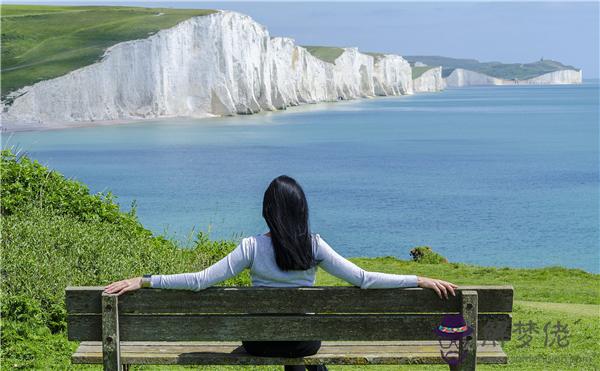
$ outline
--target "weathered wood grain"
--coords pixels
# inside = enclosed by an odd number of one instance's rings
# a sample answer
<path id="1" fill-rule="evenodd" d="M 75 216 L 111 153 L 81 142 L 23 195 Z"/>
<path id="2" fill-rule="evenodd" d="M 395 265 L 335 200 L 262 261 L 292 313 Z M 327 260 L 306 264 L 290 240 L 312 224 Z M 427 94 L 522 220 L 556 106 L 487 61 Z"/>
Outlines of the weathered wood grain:
<path id="1" fill-rule="evenodd" d="M 470 290 L 466 290 L 461 292 L 461 313 L 467 324 L 473 328 L 473 333 L 462 339 L 459 347 L 461 354 L 464 354 L 464 359 L 460 363 L 456 369 L 460 371 L 475 371 L 477 363 L 477 354 L 480 350 L 477 348 L 478 328 L 478 295 L 477 291 Z"/>
<path id="2" fill-rule="evenodd" d="M 354 287 L 257 288 L 241 287 L 214 287 L 198 292 L 174 290 L 144 289 L 125 294 L 119 298 L 119 311 L 124 314 L 147 313 L 183 313 L 187 314 L 214 313 L 232 314 L 237 313 L 379 313 L 460 312 L 460 295 L 441 301 L 433 291 L 418 288 L 402 289 L 380 289 L 366 290 Z M 479 294 L 479 312 L 512 312 L 513 288 L 509 286 L 461 286 L 459 290 L 475 290 Z M 101 313 L 101 297 L 102 287 L 67 287 L 66 292 L 67 311 L 71 314 L 82 314 Z"/>
<path id="3" fill-rule="evenodd" d="M 443 364 L 439 351 L 439 345 L 437 341 L 419 342 L 412 341 L 406 342 L 339 342 L 323 342 L 320 351 L 315 355 L 302 358 L 284 358 L 256 357 L 246 354 L 239 342 L 228 342 L 220 345 L 214 342 L 193 342 L 165 343 L 157 342 L 145 343 L 123 342 L 121 348 L 121 359 L 123 363 L 138 364 L 176 364 L 225 365 L 229 364 L 246 365 L 323 364 L 337 365 L 396 364 Z M 102 351 L 100 342 L 83 342 L 72 358 L 73 363 L 102 363 Z M 478 348 L 477 362 L 481 364 L 494 363 L 507 363 L 507 357 L 499 345 L 489 342 L 484 345 L 480 341 Z"/>
<path id="4" fill-rule="evenodd" d="M 120 355 L 120 349 L 118 301 L 118 296 L 106 294 L 102 294 L 102 301 L 103 311 L 101 317 L 102 321 L 101 328 L 102 330 L 103 356 L 104 371 L 120 371 L 121 366 Z"/>
<path id="5" fill-rule="evenodd" d="M 438 339 L 433 330 L 441 321 L 442 314 L 340 315 L 322 315 L 120 315 L 119 322 L 121 340 L 137 341 L 222 340 L 307 340 L 313 339 L 328 340 L 433 340 Z M 511 331 L 511 314 L 480 314 L 478 338 L 482 340 L 509 340 Z M 68 315 L 68 339 L 84 341 L 100 339 L 101 319 L 100 315 Z"/>

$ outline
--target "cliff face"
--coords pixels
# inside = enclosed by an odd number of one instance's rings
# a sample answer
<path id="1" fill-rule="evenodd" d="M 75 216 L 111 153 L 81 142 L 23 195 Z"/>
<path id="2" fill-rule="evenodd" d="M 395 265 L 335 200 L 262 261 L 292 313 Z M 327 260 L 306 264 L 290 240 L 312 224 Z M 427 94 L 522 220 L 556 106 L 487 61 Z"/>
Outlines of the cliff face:
<path id="1" fill-rule="evenodd" d="M 414 92 L 430 92 L 439 91 L 444 89 L 446 85 L 444 80 L 442 76 L 442 67 L 433 67 L 425 72 L 415 79 L 413 81 L 413 88 Z"/>
<path id="2" fill-rule="evenodd" d="M 232 12 L 221 12 L 210 15 L 192 18 L 147 38 L 118 44 L 110 48 L 99 62 L 74 71 L 64 76 L 26 87 L 15 93 L 13 103 L 5 108 L 2 119 L 7 126 L 24 126 L 28 124 L 51 127 L 59 123 L 123 120 L 179 116 L 196 117 L 255 113 L 264 110 L 273 110 L 299 104 L 384 95 L 410 94 L 413 90 L 410 65 L 401 57 L 393 55 L 375 57 L 360 53 L 357 49 L 347 48 L 334 64 L 320 60 L 288 38 L 271 38 L 267 30 L 247 16 Z"/>
<path id="3" fill-rule="evenodd" d="M 408 62 L 401 57 L 396 55 L 386 55 L 382 57 L 375 57 L 374 72 L 373 82 L 376 95 L 382 96 L 391 95 L 398 95 L 413 94 L 412 70 Z"/>
<path id="4" fill-rule="evenodd" d="M 472 86 L 493 85 L 534 85 L 557 84 L 578 84 L 582 82 L 582 70 L 563 70 L 547 73 L 530 79 L 522 80 L 510 80 L 497 78 L 484 74 L 464 69 L 457 68 L 445 79 L 447 86 L 452 87 Z"/>
<path id="5" fill-rule="evenodd" d="M 553 72 L 544 74 L 530 79 L 517 81 L 512 83 L 517 85 L 534 84 L 534 85 L 553 84 L 582 84 L 582 70 L 561 70 Z"/>
<path id="6" fill-rule="evenodd" d="M 495 78 L 484 74 L 468 70 L 457 68 L 445 79 L 446 85 L 449 87 L 458 87 L 474 85 L 502 85 L 502 79 Z"/>

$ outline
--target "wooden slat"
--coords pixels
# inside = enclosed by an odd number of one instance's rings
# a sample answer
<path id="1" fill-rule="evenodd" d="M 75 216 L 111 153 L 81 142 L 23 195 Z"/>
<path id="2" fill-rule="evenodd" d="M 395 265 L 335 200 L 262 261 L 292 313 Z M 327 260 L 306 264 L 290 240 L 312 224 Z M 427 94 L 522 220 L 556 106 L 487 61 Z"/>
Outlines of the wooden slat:
<path id="1" fill-rule="evenodd" d="M 184 313 L 188 314 L 209 313 L 376 313 L 460 312 L 459 295 L 441 301 L 433 291 L 418 288 L 402 289 L 376 289 L 366 290 L 354 287 L 263 288 L 257 287 L 214 287 L 198 292 L 174 290 L 144 289 L 125 294 L 119 298 L 119 313 Z M 475 290 L 479 294 L 479 312 L 512 312 L 513 290 L 512 286 L 461 286 L 458 290 Z M 66 291 L 67 312 L 71 314 L 82 314 L 101 313 L 101 295 L 102 287 L 68 287 Z"/>
<path id="2" fill-rule="evenodd" d="M 336 354 L 343 355 L 350 351 L 359 352 L 363 352 L 364 354 L 375 353 L 391 353 L 400 352 L 425 353 L 431 352 L 431 349 L 426 349 L 419 345 L 407 346 L 378 346 L 376 342 L 372 342 L 373 345 L 348 346 L 340 347 L 330 347 L 323 351 L 328 354 Z M 144 346 L 139 345 L 128 347 L 129 352 L 144 353 L 153 353 L 157 347 L 155 346 Z M 167 349 L 160 349 L 160 352 L 182 353 L 189 352 L 194 347 L 184 346 L 174 346 Z M 202 348 L 202 352 L 214 352 L 218 353 L 232 348 L 229 346 L 206 346 Z M 79 347 L 78 352 L 85 353 L 95 351 L 97 347 Z M 437 348 L 439 354 L 439 344 Z"/>
<path id="3" fill-rule="evenodd" d="M 442 314 L 412 314 L 382 315 L 369 314 L 365 315 L 190 315 L 121 315 L 119 321 L 121 341 L 133 341 L 224 340 L 307 340 L 313 339 L 328 340 L 437 340 L 433 329 L 441 322 Z M 482 340 L 510 340 L 512 319 L 510 314 L 480 314 L 478 320 L 479 325 L 478 338 Z M 82 341 L 99 340 L 101 335 L 101 315 L 68 315 L 68 339 Z"/>
<path id="4" fill-rule="evenodd" d="M 411 363 L 440 364 L 444 363 L 440 356 L 440 348 L 438 342 L 409 342 L 323 342 L 320 351 L 315 355 L 303 358 L 254 357 L 245 353 L 239 342 L 216 343 L 210 342 L 163 343 L 159 342 L 146 343 L 122 342 L 121 357 L 123 363 L 132 364 L 176 364 L 223 365 L 227 364 L 248 365 L 252 364 L 267 365 L 306 364 L 319 364 L 323 363 L 332 365 L 353 364 L 407 364 Z M 72 358 L 73 363 L 101 363 L 102 357 L 101 346 L 99 342 L 83 342 Z M 478 345 L 478 355 L 477 362 L 481 364 L 490 363 L 507 363 L 507 357 L 501 348 L 499 343 L 493 344 L 489 342 L 484 345 L 481 341 Z"/>

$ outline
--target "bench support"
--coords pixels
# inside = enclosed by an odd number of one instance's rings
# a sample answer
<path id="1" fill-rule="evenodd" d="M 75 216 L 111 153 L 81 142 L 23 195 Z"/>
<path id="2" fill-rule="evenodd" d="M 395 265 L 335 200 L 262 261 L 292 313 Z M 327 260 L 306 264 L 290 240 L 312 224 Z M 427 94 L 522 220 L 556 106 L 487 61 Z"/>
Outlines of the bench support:
<path id="1" fill-rule="evenodd" d="M 472 371 L 476 370 L 477 358 L 477 342 L 478 320 L 478 296 L 477 291 L 471 290 L 466 290 L 461 292 L 461 312 L 466 322 L 473 330 L 471 335 L 467 336 L 460 341 L 460 353 L 465 355 L 461 363 L 455 366 L 450 366 L 450 370 L 465 371 Z"/>
<path id="2" fill-rule="evenodd" d="M 104 293 L 102 295 L 102 336 L 103 360 L 104 370 L 111 371 L 118 371 L 121 369 L 120 356 L 119 322 L 118 317 L 118 296 Z"/>

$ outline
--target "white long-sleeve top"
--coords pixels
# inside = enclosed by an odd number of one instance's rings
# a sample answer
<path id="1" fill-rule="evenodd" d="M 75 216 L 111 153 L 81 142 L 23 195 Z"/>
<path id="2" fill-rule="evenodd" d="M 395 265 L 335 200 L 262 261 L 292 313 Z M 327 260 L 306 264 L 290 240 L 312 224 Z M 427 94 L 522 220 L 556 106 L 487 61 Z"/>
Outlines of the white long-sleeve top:
<path id="1" fill-rule="evenodd" d="M 292 287 L 313 286 L 315 282 L 317 265 L 329 273 L 353 285 L 364 289 L 385 288 L 417 287 L 417 275 L 399 275 L 365 271 L 340 255 L 317 234 L 313 237 L 313 252 L 317 263 L 315 267 L 306 270 L 284 271 L 277 266 L 273 247 L 270 236 L 260 235 L 244 238 L 234 250 L 222 259 L 209 267 L 199 272 L 165 275 L 152 275 L 151 280 L 151 288 L 178 289 L 184 289 L 198 291 L 214 285 L 238 274 L 249 267 L 253 286 L 274 287 Z"/>

